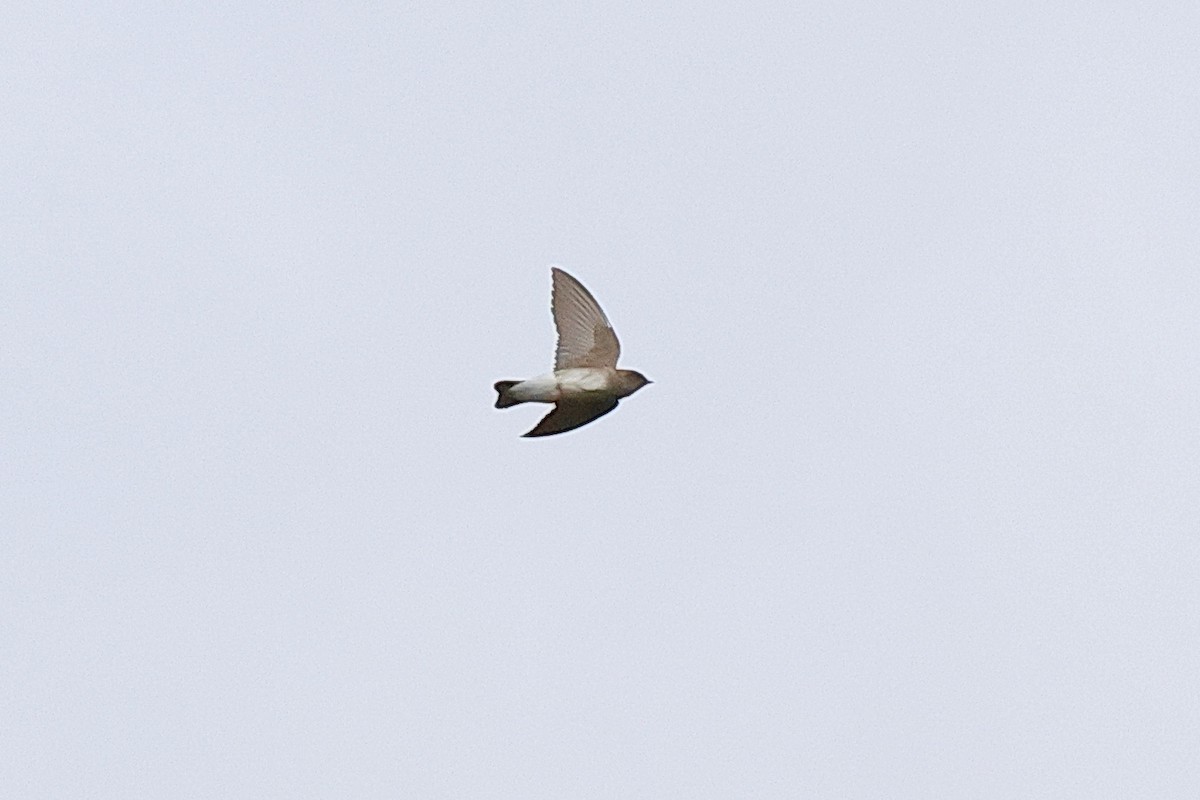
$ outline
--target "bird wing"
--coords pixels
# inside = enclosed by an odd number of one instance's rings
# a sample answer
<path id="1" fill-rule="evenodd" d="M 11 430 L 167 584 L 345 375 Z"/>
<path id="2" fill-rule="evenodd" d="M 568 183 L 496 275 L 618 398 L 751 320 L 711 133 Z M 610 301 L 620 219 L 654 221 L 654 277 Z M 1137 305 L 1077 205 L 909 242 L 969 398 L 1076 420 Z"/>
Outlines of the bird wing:
<path id="1" fill-rule="evenodd" d="M 602 367 L 615 368 L 620 351 L 619 341 L 606 316 L 590 292 L 569 274 L 554 266 L 552 270 L 552 309 L 558 336 L 555 365 L 555 370 L 580 367 Z"/>
<path id="2" fill-rule="evenodd" d="M 532 429 L 522 436 L 527 437 L 541 437 L 565 432 L 582 426 L 608 413 L 618 406 L 616 397 L 608 396 L 598 400 L 579 400 L 561 401 Z"/>

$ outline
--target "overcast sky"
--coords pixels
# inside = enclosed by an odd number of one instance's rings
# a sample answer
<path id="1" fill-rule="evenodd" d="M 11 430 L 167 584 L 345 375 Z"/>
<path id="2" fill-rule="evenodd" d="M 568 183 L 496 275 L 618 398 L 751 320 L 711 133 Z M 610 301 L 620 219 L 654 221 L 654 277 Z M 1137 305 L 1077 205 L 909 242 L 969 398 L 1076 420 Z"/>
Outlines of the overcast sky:
<path id="1" fill-rule="evenodd" d="M 475 4 L 19 3 L 3 12 L 0 48 L 0 796 L 16 798 L 1197 798 L 1200 788 L 1200 8 L 1194 3 L 859 4 L 819 4 Z M 609 416 L 561 437 L 521 439 L 545 408 L 493 409 L 492 382 L 546 372 L 553 360 L 549 265 L 563 266 L 596 294 L 623 342 L 622 364 L 656 380 Z"/>

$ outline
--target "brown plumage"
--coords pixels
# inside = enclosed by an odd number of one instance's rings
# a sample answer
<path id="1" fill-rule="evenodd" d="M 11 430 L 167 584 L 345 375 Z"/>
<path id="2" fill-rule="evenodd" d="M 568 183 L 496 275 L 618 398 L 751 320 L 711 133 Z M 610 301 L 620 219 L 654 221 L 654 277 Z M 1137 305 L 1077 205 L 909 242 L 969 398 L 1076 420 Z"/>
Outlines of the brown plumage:
<path id="1" fill-rule="evenodd" d="M 552 310 L 558 335 L 554 372 L 523 381 L 504 380 L 493 384 L 497 393 L 496 408 L 505 408 L 527 402 L 555 403 L 555 408 L 524 436 L 539 437 L 560 433 L 580 427 L 612 411 L 620 399 L 630 395 L 651 382 L 640 372 L 615 368 L 620 352 L 620 343 L 606 316 L 590 292 L 566 272 L 556 267 L 552 271 Z"/>

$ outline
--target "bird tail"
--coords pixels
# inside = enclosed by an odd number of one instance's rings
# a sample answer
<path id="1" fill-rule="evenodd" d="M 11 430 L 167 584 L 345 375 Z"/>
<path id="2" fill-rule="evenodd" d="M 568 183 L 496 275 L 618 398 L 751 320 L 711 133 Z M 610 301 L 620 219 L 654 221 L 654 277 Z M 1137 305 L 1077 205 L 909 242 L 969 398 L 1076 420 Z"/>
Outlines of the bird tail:
<path id="1" fill-rule="evenodd" d="M 513 398 L 507 393 L 512 386 L 516 385 L 519 381 L 508 380 L 504 381 L 498 381 L 493 385 L 498 394 L 495 406 L 497 408 L 504 408 L 516 405 L 524 402 Z"/>

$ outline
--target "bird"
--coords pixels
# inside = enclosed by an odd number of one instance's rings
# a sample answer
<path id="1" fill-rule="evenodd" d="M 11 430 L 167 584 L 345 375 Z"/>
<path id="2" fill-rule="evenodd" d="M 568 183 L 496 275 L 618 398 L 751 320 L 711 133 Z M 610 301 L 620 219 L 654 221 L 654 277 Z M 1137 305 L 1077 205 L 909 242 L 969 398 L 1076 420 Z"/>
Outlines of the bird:
<path id="1" fill-rule="evenodd" d="M 541 437 L 567 432 L 587 424 L 615 409 L 619 401 L 652 382 L 640 372 L 617 368 L 620 344 L 610 322 L 591 293 L 576 279 L 559 267 L 552 267 L 552 312 L 557 332 L 557 342 L 554 370 L 548 373 L 524 380 L 502 380 L 493 384 L 497 394 L 495 408 L 502 409 L 529 402 L 553 403 L 555 408 L 522 437 Z"/>

